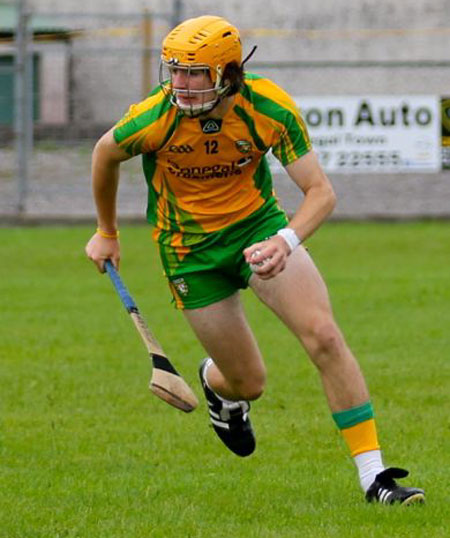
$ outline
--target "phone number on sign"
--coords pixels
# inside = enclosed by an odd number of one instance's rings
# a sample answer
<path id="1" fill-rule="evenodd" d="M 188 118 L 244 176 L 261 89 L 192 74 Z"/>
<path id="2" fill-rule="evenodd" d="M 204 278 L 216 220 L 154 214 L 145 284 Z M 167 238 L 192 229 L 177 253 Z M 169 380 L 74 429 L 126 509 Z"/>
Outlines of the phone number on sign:
<path id="1" fill-rule="evenodd" d="M 320 162 L 324 167 L 335 168 L 364 168 L 371 167 L 382 168 L 386 167 L 393 168 L 401 166 L 402 162 L 400 152 L 396 151 L 338 151 L 334 152 L 326 151 L 319 151 L 318 154 Z"/>

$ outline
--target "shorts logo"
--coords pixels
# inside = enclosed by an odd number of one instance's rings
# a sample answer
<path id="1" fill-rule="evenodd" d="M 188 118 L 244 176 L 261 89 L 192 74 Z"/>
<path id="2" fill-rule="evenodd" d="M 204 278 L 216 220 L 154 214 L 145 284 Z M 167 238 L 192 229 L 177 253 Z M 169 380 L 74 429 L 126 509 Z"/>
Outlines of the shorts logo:
<path id="1" fill-rule="evenodd" d="M 235 140 L 235 145 L 238 150 L 239 151 L 244 154 L 248 154 L 251 150 L 252 149 L 252 145 L 250 141 L 244 140 L 237 140 L 236 142 Z"/>
<path id="2" fill-rule="evenodd" d="M 169 152 L 174 153 L 190 153 L 194 151 L 194 150 L 190 145 L 186 144 L 184 145 L 171 145 L 168 149 Z"/>
<path id="3" fill-rule="evenodd" d="M 179 294 L 183 296 L 187 296 L 189 292 L 189 289 L 187 284 L 184 279 L 185 278 L 180 278 L 173 280 L 173 282 L 172 282 Z"/>
<path id="4" fill-rule="evenodd" d="M 201 125 L 203 133 L 208 134 L 216 133 L 220 132 L 222 123 L 222 119 L 209 119 L 207 120 L 200 120 Z"/>

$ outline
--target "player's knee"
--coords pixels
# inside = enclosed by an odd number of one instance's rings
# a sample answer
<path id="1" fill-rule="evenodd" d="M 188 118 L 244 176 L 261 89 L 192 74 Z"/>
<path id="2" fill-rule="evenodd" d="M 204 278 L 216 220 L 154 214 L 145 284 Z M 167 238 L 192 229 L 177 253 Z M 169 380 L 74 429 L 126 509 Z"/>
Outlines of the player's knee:
<path id="1" fill-rule="evenodd" d="M 342 334 L 336 324 L 333 320 L 316 322 L 311 328 L 308 336 L 305 340 L 306 346 L 315 365 L 320 369 L 326 368 L 330 361 L 334 361 L 344 354 L 345 344 Z"/>

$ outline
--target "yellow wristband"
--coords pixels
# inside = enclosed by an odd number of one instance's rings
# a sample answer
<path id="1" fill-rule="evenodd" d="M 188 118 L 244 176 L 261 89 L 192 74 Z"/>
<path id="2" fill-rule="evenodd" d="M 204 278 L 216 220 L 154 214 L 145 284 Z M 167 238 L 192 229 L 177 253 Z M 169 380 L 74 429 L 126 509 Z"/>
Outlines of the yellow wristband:
<path id="1" fill-rule="evenodd" d="M 96 232 L 102 237 L 104 238 L 111 239 L 116 239 L 118 238 L 120 234 L 118 230 L 116 232 L 110 233 L 104 231 L 100 228 L 97 228 Z"/>

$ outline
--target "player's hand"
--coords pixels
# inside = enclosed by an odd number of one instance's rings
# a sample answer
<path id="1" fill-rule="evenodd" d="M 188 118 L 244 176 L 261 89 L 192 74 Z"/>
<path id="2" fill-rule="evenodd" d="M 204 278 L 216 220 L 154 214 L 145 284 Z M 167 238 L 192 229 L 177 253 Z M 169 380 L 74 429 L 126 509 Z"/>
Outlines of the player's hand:
<path id="1" fill-rule="evenodd" d="M 119 270 L 120 254 L 120 246 L 118 238 L 114 239 L 105 238 L 96 233 L 95 233 L 86 245 L 85 250 L 87 257 L 93 261 L 101 273 L 105 272 L 104 262 L 108 259 L 110 259 L 115 268 Z"/>
<path id="2" fill-rule="evenodd" d="M 279 235 L 276 235 L 264 241 L 256 243 L 245 249 L 243 252 L 246 262 L 249 263 L 252 270 L 259 278 L 266 280 L 274 277 L 284 269 L 290 252 L 289 246 L 283 238 Z"/>

